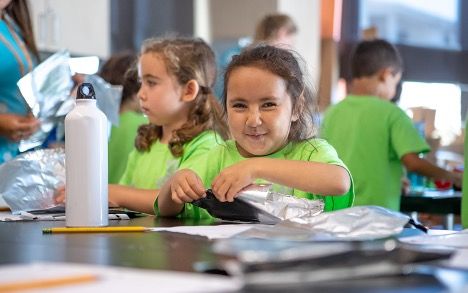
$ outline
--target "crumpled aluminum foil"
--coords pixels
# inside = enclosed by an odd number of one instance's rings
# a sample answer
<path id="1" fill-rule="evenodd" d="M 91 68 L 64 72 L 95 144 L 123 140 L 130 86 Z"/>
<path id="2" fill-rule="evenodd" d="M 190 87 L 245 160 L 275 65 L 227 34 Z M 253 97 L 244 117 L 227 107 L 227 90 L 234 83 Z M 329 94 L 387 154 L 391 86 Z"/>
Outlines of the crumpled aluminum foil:
<path id="1" fill-rule="evenodd" d="M 280 219 L 283 220 L 306 217 L 313 217 L 323 212 L 324 208 L 324 204 L 322 200 L 312 200 L 300 198 L 291 195 L 287 195 L 271 191 L 271 184 L 252 184 L 238 193 L 238 197 L 247 201 L 258 208 L 263 210 Z"/>
<path id="2" fill-rule="evenodd" d="M 49 57 L 32 71 L 19 80 L 17 84 L 22 94 L 32 113 L 40 122 L 40 129 L 27 139 L 20 141 L 19 147 L 20 153 L 43 144 L 54 127 L 60 119 L 57 118 L 56 114 L 62 103 L 67 100 L 72 99 L 69 94 L 73 85 L 69 65 L 70 56 L 68 51 L 62 50 Z"/>
<path id="3" fill-rule="evenodd" d="M 68 51 L 62 50 L 49 57 L 32 71 L 19 80 L 17 84 L 32 113 L 40 122 L 40 126 L 39 130 L 27 139 L 20 141 L 19 148 L 21 152 L 40 146 L 44 143 L 51 131 L 57 126 L 57 138 L 61 140 L 64 136 L 64 128 L 63 126 L 65 115 L 74 108 L 75 102 L 75 98 L 69 94 L 73 85 L 71 72 L 69 63 L 70 55 Z M 96 75 L 85 76 L 85 82 L 89 82 L 93 84 L 96 95 L 98 108 L 104 112 L 110 122 L 114 125 L 119 125 L 119 113 L 122 91 L 122 86 L 114 86 L 108 83 Z"/>
<path id="4" fill-rule="evenodd" d="M 385 238 L 394 235 L 399 234 L 410 220 L 409 216 L 377 206 L 357 206 L 332 212 L 328 212 L 313 216 L 308 216 L 295 218 L 283 221 L 272 227 L 260 227 L 251 229 L 236 235 L 237 237 L 277 239 L 300 241 L 320 240 L 324 241 L 359 240 L 369 240 Z"/>
<path id="5" fill-rule="evenodd" d="M 54 202 L 54 193 L 57 188 L 65 185 L 65 152 L 63 148 L 57 148 L 53 149 L 44 149 L 25 153 L 1 165 L 0 166 L 0 194 L 8 205 L 14 214 L 18 214 L 22 211 L 48 209 L 57 206 Z"/>

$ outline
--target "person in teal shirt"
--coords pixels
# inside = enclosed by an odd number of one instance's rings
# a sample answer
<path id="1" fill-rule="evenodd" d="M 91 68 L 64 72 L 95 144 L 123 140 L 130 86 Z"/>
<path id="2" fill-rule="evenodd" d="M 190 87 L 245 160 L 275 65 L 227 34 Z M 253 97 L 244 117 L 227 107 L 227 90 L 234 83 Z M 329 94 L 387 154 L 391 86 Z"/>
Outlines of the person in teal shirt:
<path id="1" fill-rule="evenodd" d="M 149 39 L 144 42 L 138 62 L 138 74 L 141 84 L 137 95 L 141 109 L 148 119 L 150 123 L 139 126 L 134 149 L 129 155 L 126 168 L 118 184 L 109 184 L 109 200 L 110 206 L 117 206 L 151 214 L 154 212 L 153 207 L 159 189 L 166 179 L 179 168 L 190 162 L 196 162 L 203 154 L 216 145 L 223 142 L 223 128 L 220 128 L 217 135 L 212 129 L 215 115 L 220 115 L 221 110 L 216 98 L 211 94 L 216 74 L 215 56 L 212 50 L 203 40 L 196 38 L 165 38 L 161 39 Z M 57 201 L 64 200 L 62 195 Z"/>
<path id="2" fill-rule="evenodd" d="M 401 180 L 403 176 L 403 165 L 408 170 L 428 177 L 452 180 L 456 184 L 460 184 L 460 176 L 456 174 L 437 167 L 418 155 L 430 151 L 429 146 L 419 134 L 409 117 L 397 106 L 390 101 L 395 95 L 397 85 L 401 78 L 403 67 L 401 58 L 396 48 L 384 40 L 364 41 L 357 45 L 351 60 L 352 80 L 349 95 L 342 101 L 331 107 L 325 112 L 321 128 L 321 136 L 334 146 L 340 156 L 353 174 L 356 196 L 354 205 L 376 205 L 395 210 L 400 210 Z"/>
<path id="3" fill-rule="evenodd" d="M 138 74 L 136 68 L 137 56 L 129 52 L 122 52 L 111 56 L 102 67 L 99 75 L 110 84 L 122 86 L 122 92 L 119 113 L 119 125 L 113 125 L 111 129 L 108 145 L 108 182 L 111 184 L 117 184 L 125 170 L 128 156 L 133 149 L 138 127 L 149 122 L 147 118 L 142 115 L 137 95 L 140 85 L 138 81 Z"/>
<path id="4" fill-rule="evenodd" d="M 35 63 L 39 60 L 38 53 L 34 40 L 28 6 L 26 0 L 0 1 L 0 4 L 0 105 L 0 164 L 13 158 L 19 153 L 18 148 L 18 142 L 22 139 L 26 139 L 36 131 L 39 126 L 39 121 L 29 113 L 28 108 L 17 86 L 18 80 L 33 69 Z"/>
<path id="5" fill-rule="evenodd" d="M 263 45 L 247 49 L 233 59 L 226 69 L 224 82 L 223 107 L 232 139 L 216 147 L 205 156 L 204 160 L 186 164 L 186 169 L 179 170 L 164 185 L 155 204 L 155 213 L 164 216 L 178 216 L 194 218 L 210 217 L 206 212 L 190 204 L 194 200 L 204 197 L 206 189 L 210 187 L 220 202 L 232 202 L 240 190 L 255 182 L 272 182 L 274 189 L 300 197 L 311 199 L 324 199 L 326 211 L 336 210 L 352 206 L 354 195 L 351 175 L 334 150 L 326 141 L 314 138 L 315 132 L 313 117 L 316 113 L 315 98 L 307 82 L 297 58 L 292 51 L 268 45 Z"/>

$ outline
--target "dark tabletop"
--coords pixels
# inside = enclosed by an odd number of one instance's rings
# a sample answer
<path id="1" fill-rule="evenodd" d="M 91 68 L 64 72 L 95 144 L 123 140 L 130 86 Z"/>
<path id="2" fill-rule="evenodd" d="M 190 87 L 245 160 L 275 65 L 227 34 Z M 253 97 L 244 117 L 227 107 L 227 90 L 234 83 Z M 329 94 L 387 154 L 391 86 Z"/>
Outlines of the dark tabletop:
<path id="1" fill-rule="evenodd" d="M 58 234 L 43 234 L 41 229 L 46 228 L 64 226 L 64 221 L 41 221 L 37 222 L 0 222 L 0 264 L 28 263 L 33 262 L 66 262 L 107 265 L 151 269 L 193 272 L 203 268 L 200 264 L 207 264 L 214 263 L 219 257 L 214 254 L 211 249 L 212 242 L 205 237 L 164 232 L 160 233 L 150 232 Z M 306 291 L 329 292 L 387 292 L 441 292 L 448 289 L 450 274 L 454 274 L 461 282 L 465 282 L 465 275 L 457 271 L 443 269 L 446 279 L 438 279 L 432 275 L 422 274 L 414 274 L 403 276 L 393 276 L 341 282 L 329 282 L 319 285 L 303 287 L 299 286 L 287 291 L 298 292 Z M 173 219 L 157 219 L 151 216 L 134 218 L 130 220 L 110 221 L 110 226 L 138 226 L 155 227 L 189 225 L 205 225 L 211 223 L 205 222 L 184 221 Z M 406 234 L 414 234 L 414 230 L 407 230 Z"/>

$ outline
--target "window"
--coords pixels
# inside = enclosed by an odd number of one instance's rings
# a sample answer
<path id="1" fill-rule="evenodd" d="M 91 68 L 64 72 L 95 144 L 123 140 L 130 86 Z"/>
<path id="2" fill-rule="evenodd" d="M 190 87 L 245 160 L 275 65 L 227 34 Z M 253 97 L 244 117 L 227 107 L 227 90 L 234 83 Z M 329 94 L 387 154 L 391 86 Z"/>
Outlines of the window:
<path id="1" fill-rule="evenodd" d="M 360 5 L 360 12 L 359 27 L 361 31 L 374 26 L 377 30 L 377 36 L 396 44 L 401 44 L 414 46 L 440 48 L 458 50 L 461 48 L 459 34 L 459 0 L 361 0 Z"/>
<path id="2" fill-rule="evenodd" d="M 402 109 L 406 110 L 411 117 L 415 118 L 416 121 L 421 119 L 412 116 L 416 115 L 426 122 L 425 128 L 426 136 L 436 137 L 440 137 L 441 141 L 441 146 L 445 146 L 451 144 L 461 132 L 461 90 L 459 86 L 454 84 L 440 83 L 404 82 L 402 86 L 402 91 L 399 104 Z"/>

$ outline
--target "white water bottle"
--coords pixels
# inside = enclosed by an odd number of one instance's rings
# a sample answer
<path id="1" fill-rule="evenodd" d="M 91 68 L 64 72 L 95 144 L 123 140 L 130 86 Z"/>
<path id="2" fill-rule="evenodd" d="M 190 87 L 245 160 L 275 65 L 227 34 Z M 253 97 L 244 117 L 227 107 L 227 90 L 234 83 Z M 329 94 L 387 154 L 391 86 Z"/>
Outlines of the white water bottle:
<path id="1" fill-rule="evenodd" d="M 108 189 L 107 126 L 107 119 L 104 113 L 97 108 L 95 95 L 93 87 L 90 83 L 83 83 L 78 89 L 75 108 L 66 115 L 65 122 L 66 194 L 66 226 L 70 227 L 91 226 L 108 226 Z"/>

